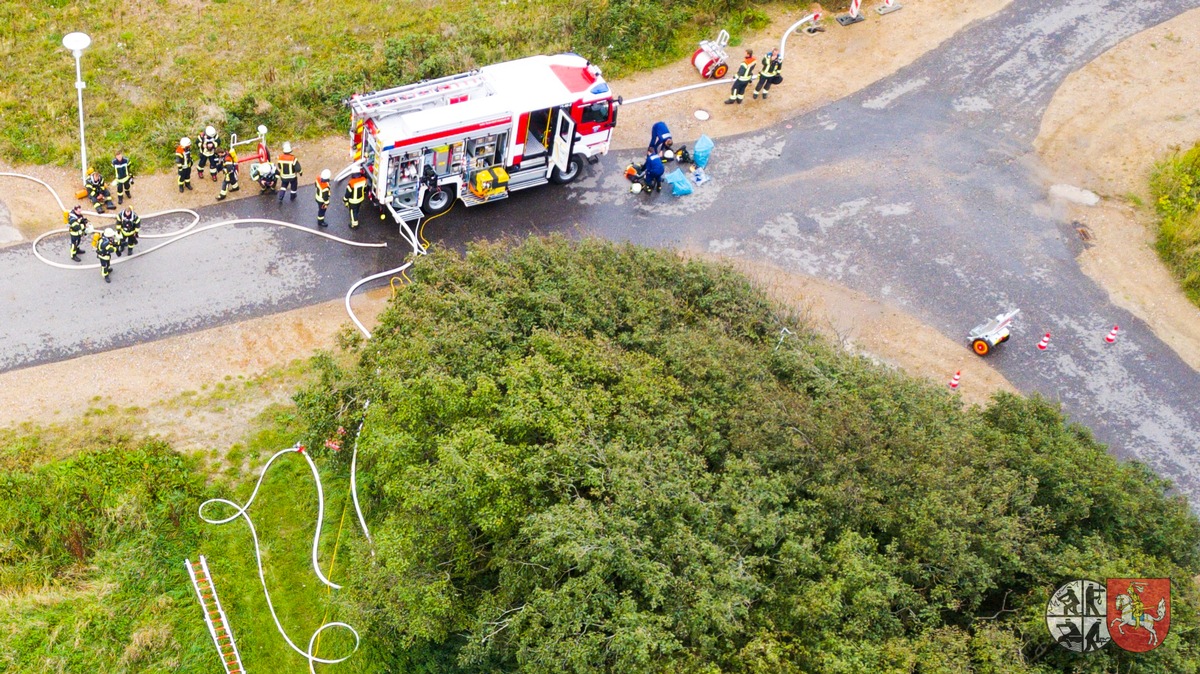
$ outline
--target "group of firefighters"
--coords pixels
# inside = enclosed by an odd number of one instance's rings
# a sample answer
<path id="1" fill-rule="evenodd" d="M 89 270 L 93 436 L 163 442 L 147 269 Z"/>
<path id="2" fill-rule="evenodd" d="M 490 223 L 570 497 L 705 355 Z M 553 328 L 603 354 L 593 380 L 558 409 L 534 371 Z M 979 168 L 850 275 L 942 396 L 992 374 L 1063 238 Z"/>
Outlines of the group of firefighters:
<path id="1" fill-rule="evenodd" d="M 777 50 L 773 48 L 761 59 L 761 69 L 757 76 L 757 82 L 753 95 L 753 99 L 758 99 L 760 95 L 764 100 L 768 97 L 771 85 L 781 83 L 782 58 Z M 754 78 L 755 61 L 752 49 L 746 49 L 744 59 L 735 74 L 730 96 L 724 104 L 742 104 L 745 92 L 749 84 Z"/>
<path id="2" fill-rule="evenodd" d="M 223 175 L 217 201 L 225 199 L 230 191 L 239 191 L 239 162 L 233 148 L 223 149 L 216 129 L 211 125 L 195 137 L 199 158 L 196 162 L 192 154 L 192 139 L 183 136 L 174 150 L 179 193 L 193 189 L 191 178 L 193 166 L 201 179 L 206 168 L 213 182 L 217 182 L 219 174 Z M 119 257 L 126 251 L 133 256 L 140 229 L 140 217 L 128 206 L 117 216 L 115 225 L 98 232 L 91 227 L 82 212 L 82 207 L 77 205 L 66 216 L 70 245 L 70 259 L 81 262 L 79 255 L 86 252 L 80 245 L 86 235 L 92 235 L 92 243 L 99 259 L 104 280 L 110 282 L 112 254 Z M 280 204 L 288 193 L 293 202 L 298 195 L 298 179 L 303 173 L 300 161 L 293 153 L 290 142 L 283 142 L 282 151 L 274 163 L 268 161 L 251 164 L 250 177 L 261 187 L 260 194 L 277 193 Z M 362 205 L 367 195 L 367 179 L 361 166 L 348 180 L 343 199 L 350 215 L 350 228 L 357 229 Z M 114 207 L 112 195 L 103 176 L 92 167 L 84 180 L 86 193 L 98 215 Z M 133 179 L 128 159 L 123 151 L 117 153 L 112 162 L 118 205 L 132 198 Z M 317 227 L 327 227 L 326 214 L 331 198 L 331 170 L 324 169 L 315 183 L 315 200 L 318 206 Z"/>

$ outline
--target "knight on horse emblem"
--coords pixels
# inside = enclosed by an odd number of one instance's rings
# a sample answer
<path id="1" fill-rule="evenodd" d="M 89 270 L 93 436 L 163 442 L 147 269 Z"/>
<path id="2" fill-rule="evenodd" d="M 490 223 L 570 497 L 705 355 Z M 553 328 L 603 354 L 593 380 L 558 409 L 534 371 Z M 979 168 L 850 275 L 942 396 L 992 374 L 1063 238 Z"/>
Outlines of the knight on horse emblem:
<path id="1" fill-rule="evenodd" d="M 1135 652 L 1145 652 L 1156 648 L 1167 635 L 1170 625 L 1170 582 L 1168 578 L 1146 579 L 1125 579 L 1109 578 L 1107 582 L 1107 623 L 1112 640 L 1124 650 Z M 1147 604 L 1155 607 L 1153 611 L 1146 610 Z"/>

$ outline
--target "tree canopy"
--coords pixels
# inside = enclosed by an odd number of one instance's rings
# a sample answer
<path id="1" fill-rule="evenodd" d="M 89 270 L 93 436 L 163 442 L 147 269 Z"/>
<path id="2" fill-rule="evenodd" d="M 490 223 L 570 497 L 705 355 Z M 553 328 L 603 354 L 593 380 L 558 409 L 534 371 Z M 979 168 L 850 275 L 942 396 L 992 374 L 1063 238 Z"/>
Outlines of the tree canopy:
<path id="1" fill-rule="evenodd" d="M 1000 394 L 987 408 L 964 408 L 954 394 L 832 347 L 796 316 L 773 304 L 732 269 L 637 247 L 555 238 L 472 246 L 464 257 L 443 251 L 420 260 L 412 284 L 399 293 L 350 367 L 324 358 L 321 381 L 297 397 L 315 448 L 339 426 L 354 429 L 368 400 L 357 475 L 375 540 L 375 554 L 358 545 L 344 595 L 373 652 L 390 672 L 625 672 L 786 673 L 1123 671 L 1136 658 L 1139 672 L 1195 672 L 1199 524 L 1183 499 L 1142 465 L 1119 462 L 1047 400 Z M 1077 656 L 1053 644 L 1042 619 L 1049 593 L 1066 579 L 1166 575 L 1173 579 L 1171 634 L 1157 651 L 1135 656 L 1115 649 Z"/>

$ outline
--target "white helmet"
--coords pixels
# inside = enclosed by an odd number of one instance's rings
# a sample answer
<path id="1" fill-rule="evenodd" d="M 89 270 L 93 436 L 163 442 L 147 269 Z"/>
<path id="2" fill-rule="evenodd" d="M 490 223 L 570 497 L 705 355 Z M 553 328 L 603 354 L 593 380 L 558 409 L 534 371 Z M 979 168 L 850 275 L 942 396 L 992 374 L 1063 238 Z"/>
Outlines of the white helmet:
<path id="1" fill-rule="evenodd" d="M 331 178 L 331 171 L 328 169 L 324 169 L 320 174 L 320 178 L 325 181 L 329 181 Z"/>
<path id="2" fill-rule="evenodd" d="M 189 137 L 181 137 L 181 138 L 179 143 L 181 147 L 186 148 L 190 146 L 191 142 Z"/>
<path id="3" fill-rule="evenodd" d="M 640 183 L 633 183 L 630 188 L 630 193 L 637 194 L 641 192 L 644 186 Z"/>
<path id="4" fill-rule="evenodd" d="M 103 235 L 107 238 L 115 238 L 116 234 L 115 230 L 110 227 L 103 230 Z"/>
<path id="5" fill-rule="evenodd" d="M 274 166 L 268 162 L 263 163 L 259 164 L 259 170 L 260 174 L 265 175 L 271 175 L 274 171 Z"/>
<path id="6" fill-rule="evenodd" d="M 205 127 L 205 134 L 208 136 L 216 136 L 216 129 L 210 125 Z"/>
<path id="7" fill-rule="evenodd" d="M 290 153 L 292 148 L 290 142 L 286 141 L 285 141 L 282 146 L 283 152 L 286 153 Z"/>
<path id="8" fill-rule="evenodd" d="M 663 159 L 669 161 L 675 159 L 675 154 L 672 150 L 664 150 L 663 155 Z"/>

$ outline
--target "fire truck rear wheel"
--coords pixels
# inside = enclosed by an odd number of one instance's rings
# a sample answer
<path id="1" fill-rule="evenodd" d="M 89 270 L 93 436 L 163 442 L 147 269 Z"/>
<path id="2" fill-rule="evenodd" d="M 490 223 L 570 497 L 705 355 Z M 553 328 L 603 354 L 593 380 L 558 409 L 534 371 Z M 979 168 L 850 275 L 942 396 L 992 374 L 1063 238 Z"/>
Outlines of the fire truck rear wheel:
<path id="1" fill-rule="evenodd" d="M 580 175 L 585 160 L 580 154 L 575 154 L 569 158 L 566 171 L 561 171 L 556 167 L 552 173 L 550 180 L 557 184 L 566 184 L 574 181 Z"/>
<path id="2" fill-rule="evenodd" d="M 454 185 L 446 185 L 437 191 L 429 192 L 426 196 L 423 211 L 428 216 L 438 215 L 448 210 L 453 203 L 456 197 L 456 189 Z"/>

